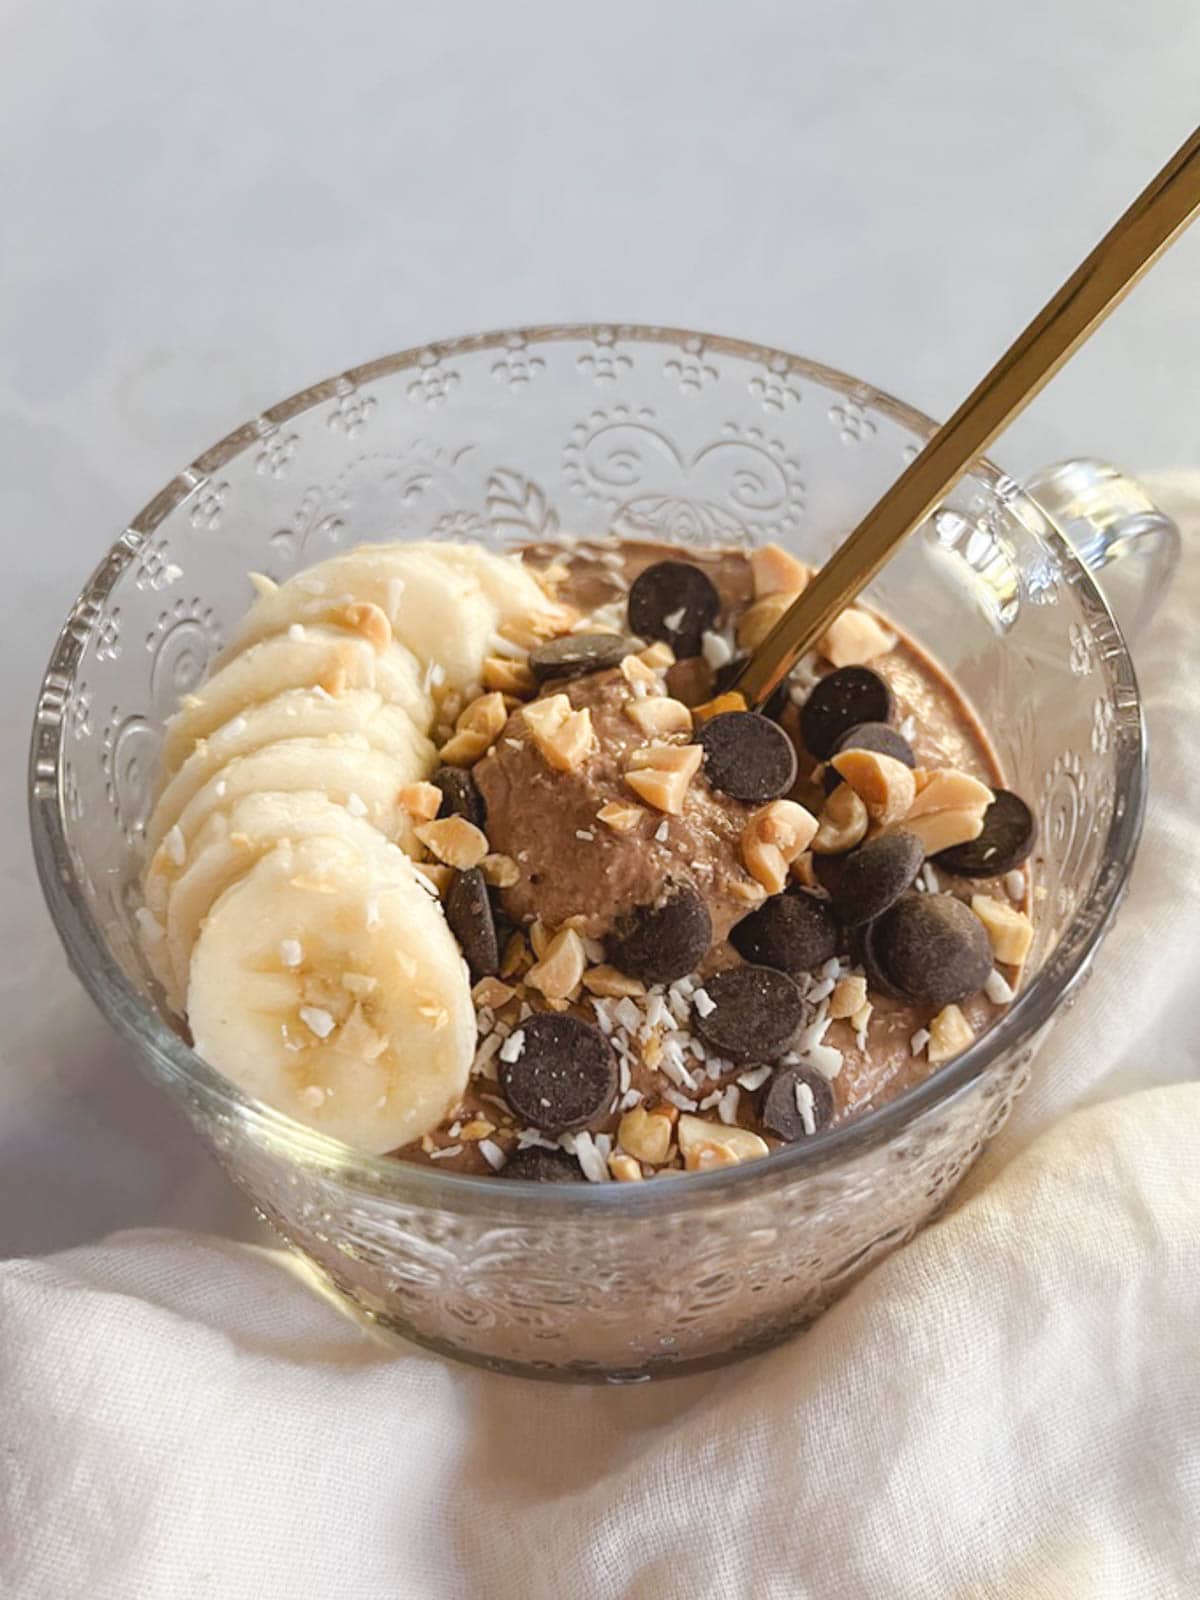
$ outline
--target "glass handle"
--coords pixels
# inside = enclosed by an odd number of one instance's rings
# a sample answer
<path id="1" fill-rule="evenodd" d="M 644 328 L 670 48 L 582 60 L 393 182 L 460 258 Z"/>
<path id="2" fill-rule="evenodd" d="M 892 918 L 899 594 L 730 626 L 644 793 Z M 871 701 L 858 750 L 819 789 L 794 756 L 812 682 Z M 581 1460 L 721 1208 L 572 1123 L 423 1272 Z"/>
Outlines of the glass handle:
<path id="1" fill-rule="evenodd" d="M 1180 534 L 1177 524 L 1156 506 L 1144 487 L 1136 480 L 1101 460 L 1081 457 L 1040 469 L 1024 487 L 1097 578 L 1127 638 L 1133 639 L 1148 625 L 1164 596 L 1180 556 Z"/>

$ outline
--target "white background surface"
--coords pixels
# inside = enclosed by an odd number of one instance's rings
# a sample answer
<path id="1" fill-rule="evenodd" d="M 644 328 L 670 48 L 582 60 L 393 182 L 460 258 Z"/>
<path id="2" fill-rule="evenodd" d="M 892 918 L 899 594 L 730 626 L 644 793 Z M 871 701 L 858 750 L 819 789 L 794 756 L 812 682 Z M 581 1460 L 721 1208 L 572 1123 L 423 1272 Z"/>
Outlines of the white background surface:
<path id="1" fill-rule="evenodd" d="M 427 338 L 509 323 L 595 318 L 673 322 L 773 342 L 864 376 L 943 416 L 1191 127 L 1200 54 L 1200 13 L 1193 0 L 1016 0 L 986 7 L 955 0 L 680 0 L 419 6 L 358 0 L 349 5 L 7 0 L 0 25 L 0 526 L 6 573 L 0 692 L 0 1255 L 41 1251 L 148 1222 L 245 1231 L 246 1214 L 167 1104 L 150 1090 L 68 975 L 33 881 L 24 820 L 23 752 L 36 684 L 61 617 L 103 548 L 162 483 L 220 434 L 289 392 L 338 369 Z M 1200 231 L 1184 240 L 994 453 L 1015 474 L 1070 452 L 1104 454 L 1137 471 L 1200 459 Z"/>

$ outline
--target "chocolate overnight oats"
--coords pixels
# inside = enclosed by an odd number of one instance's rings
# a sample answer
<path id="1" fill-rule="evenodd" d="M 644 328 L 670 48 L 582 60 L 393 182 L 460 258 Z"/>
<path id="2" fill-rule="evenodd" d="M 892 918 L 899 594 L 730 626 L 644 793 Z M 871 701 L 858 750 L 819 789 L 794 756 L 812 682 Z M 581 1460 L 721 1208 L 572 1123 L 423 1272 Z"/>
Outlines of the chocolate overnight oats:
<path id="1" fill-rule="evenodd" d="M 277 586 L 264 578 L 235 648 L 168 727 L 141 917 L 147 958 L 202 1056 L 249 1092 L 319 1130 L 369 1151 L 458 1171 L 546 1181 L 640 1181 L 748 1162 L 894 1097 L 964 1050 L 1011 1002 L 1032 937 L 1026 864 L 1035 836 L 1030 810 L 1006 789 L 985 734 L 954 687 L 921 650 L 866 607 L 850 607 L 759 714 L 728 692 L 737 668 L 808 581 L 809 570 L 781 548 L 709 550 L 563 540 L 507 557 L 455 543 L 377 545 L 340 555 Z"/>

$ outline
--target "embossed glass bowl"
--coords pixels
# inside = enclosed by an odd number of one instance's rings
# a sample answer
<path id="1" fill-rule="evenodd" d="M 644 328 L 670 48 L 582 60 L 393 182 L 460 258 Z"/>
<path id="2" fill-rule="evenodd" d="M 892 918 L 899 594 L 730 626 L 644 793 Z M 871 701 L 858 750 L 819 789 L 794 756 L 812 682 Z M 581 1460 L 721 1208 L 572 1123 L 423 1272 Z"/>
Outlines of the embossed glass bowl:
<path id="1" fill-rule="evenodd" d="M 807 1322 L 878 1257 L 908 1238 L 942 1203 L 1004 1118 L 1056 1013 L 1073 998 L 1119 901 L 1140 832 L 1145 786 L 1143 730 L 1134 675 L 1121 635 L 1086 567 L 1035 501 L 985 461 L 885 571 L 871 596 L 955 673 L 993 735 L 1009 780 L 1041 813 L 1037 938 L 1027 987 L 1002 1021 L 960 1057 L 901 1099 L 747 1167 L 640 1185 L 537 1186 L 454 1175 L 358 1154 L 247 1098 L 195 1056 L 161 1009 L 134 938 L 139 848 L 162 726 L 180 694 L 193 688 L 250 601 L 249 568 L 280 577 L 351 542 L 394 537 L 471 538 L 502 545 L 559 530 L 645 534 L 686 542 L 775 540 L 818 562 L 921 446 L 933 424 L 869 386 L 790 355 L 722 338 L 648 327 L 541 328 L 467 338 L 382 359 L 311 388 L 238 428 L 169 482 L 121 534 L 73 606 L 50 662 L 33 729 L 31 814 L 37 860 L 50 908 L 79 978 L 266 1220 L 358 1312 L 443 1352 L 507 1371 L 618 1381 L 706 1366 L 770 1344 Z M 1129 553 L 1154 532 L 1099 513 L 1136 488 L 1116 478 L 1082 510 L 1077 467 L 1072 517 L 1096 529 L 1098 558 Z"/>

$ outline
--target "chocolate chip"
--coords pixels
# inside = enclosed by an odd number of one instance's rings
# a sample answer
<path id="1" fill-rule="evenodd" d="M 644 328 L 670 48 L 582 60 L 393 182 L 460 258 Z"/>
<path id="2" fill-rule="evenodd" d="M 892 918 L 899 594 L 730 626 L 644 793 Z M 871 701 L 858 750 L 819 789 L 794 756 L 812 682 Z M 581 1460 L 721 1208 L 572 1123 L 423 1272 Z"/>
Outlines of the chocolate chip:
<path id="1" fill-rule="evenodd" d="M 586 1182 L 578 1162 L 562 1150 L 549 1150 L 539 1146 L 529 1146 L 514 1152 L 501 1171 L 502 1177 L 531 1182 Z"/>
<path id="2" fill-rule="evenodd" d="M 805 1020 L 805 1004 L 798 984 L 783 972 L 762 965 L 745 965 L 722 972 L 707 980 L 702 991 L 712 1006 L 693 1003 L 692 1028 L 717 1055 L 736 1061 L 774 1061 L 788 1049 Z"/>
<path id="3" fill-rule="evenodd" d="M 872 926 L 873 954 L 886 977 L 909 999 L 940 1008 L 961 1001 L 981 990 L 992 970 L 993 958 L 986 928 L 965 903 L 948 894 L 910 894 L 901 899 Z"/>
<path id="4" fill-rule="evenodd" d="M 882 915 L 911 887 L 924 863 L 925 853 L 920 840 L 912 833 L 899 830 L 878 835 L 844 857 L 836 889 L 833 893 L 833 906 L 844 925 L 853 926 L 864 924 Z"/>
<path id="5" fill-rule="evenodd" d="M 540 1013 L 529 1016 L 511 1037 L 523 1036 L 521 1052 L 514 1061 L 499 1060 L 499 1075 L 502 1092 L 511 1109 L 523 1122 L 553 1136 L 579 1129 L 607 1110 L 616 1091 L 618 1079 L 616 1059 L 605 1037 L 595 1028 L 570 1014 Z"/>
<path id="6" fill-rule="evenodd" d="M 711 628 L 720 611 L 720 596 L 710 578 L 697 567 L 685 562 L 670 560 L 654 564 L 643 571 L 631 586 L 628 602 L 628 616 L 630 629 L 641 637 L 665 640 L 680 658 L 700 654 L 702 633 Z"/>
<path id="7" fill-rule="evenodd" d="M 486 883 L 482 873 L 477 867 L 457 872 L 447 894 L 444 907 L 447 924 L 457 941 L 467 962 L 473 981 L 497 973 L 500 962 L 499 939 Z"/>
<path id="8" fill-rule="evenodd" d="M 801 731 L 807 750 L 818 759 L 825 760 L 831 755 L 838 740 L 851 728 L 864 723 L 889 721 L 892 709 L 892 696 L 887 684 L 868 667 L 850 666 L 836 670 L 820 680 L 810 694 L 801 711 Z"/>
<path id="9" fill-rule="evenodd" d="M 578 633 L 557 638 L 532 650 L 528 659 L 530 668 L 539 682 L 551 678 L 566 678 L 617 667 L 623 659 L 637 648 L 634 641 L 625 636 L 602 633 Z"/>
<path id="10" fill-rule="evenodd" d="M 849 729 L 836 740 L 831 753 L 831 757 L 849 749 L 862 749 L 889 756 L 901 762 L 911 769 L 916 765 L 915 755 L 908 741 L 895 729 L 885 722 L 869 722 L 859 724 Z M 830 794 L 842 780 L 836 769 L 828 767 L 824 777 L 826 792 Z"/>
<path id="11" fill-rule="evenodd" d="M 754 802 L 761 802 L 781 797 L 792 788 L 797 776 L 797 757 L 791 741 L 779 725 L 759 713 L 747 711 L 729 711 L 710 718 L 701 725 L 697 739 L 704 752 L 704 771 L 713 787 L 737 799 Z"/>
<path id="12" fill-rule="evenodd" d="M 779 1069 L 771 1080 L 763 1100 L 760 1116 L 762 1123 L 768 1130 L 787 1142 L 791 1142 L 822 1130 L 832 1119 L 834 1103 L 832 1086 L 821 1074 L 798 1066 Z"/>
<path id="13" fill-rule="evenodd" d="M 729 940 L 746 961 L 790 973 L 809 972 L 838 954 L 839 930 L 830 901 L 822 895 L 797 887 L 768 899 L 761 908 L 744 919 L 732 929 Z"/>
<path id="14" fill-rule="evenodd" d="M 869 991 L 872 996 L 879 995 L 908 1004 L 910 999 L 892 981 L 879 961 L 875 946 L 877 923 L 869 923 L 852 931 L 854 948 L 852 952 L 857 962 L 863 966 L 867 977 Z"/>
<path id="15" fill-rule="evenodd" d="M 689 884 L 668 885 L 666 898 L 659 904 L 639 906 L 618 921 L 606 944 L 606 953 L 610 962 L 621 971 L 648 984 L 670 983 L 693 972 L 707 953 L 712 941 L 712 924 L 708 906 L 700 894 Z"/>
<path id="16" fill-rule="evenodd" d="M 991 877 L 1013 870 L 1027 859 L 1032 850 L 1037 834 L 1036 820 L 1027 804 L 1012 792 L 1001 789 L 994 791 L 994 799 L 985 812 L 982 832 L 975 840 L 955 846 L 941 852 L 934 858 L 939 866 L 957 875 L 973 878 Z"/>
<path id="17" fill-rule="evenodd" d="M 486 805 L 470 773 L 462 768 L 444 766 L 433 773 L 430 781 L 441 791 L 443 798 L 438 811 L 438 819 L 453 815 L 461 816 L 482 830 L 486 823 Z"/>
<path id="18" fill-rule="evenodd" d="M 789 680 L 785 679 L 774 691 L 761 710 L 762 714 L 778 722 L 790 703 Z M 727 663 L 716 671 L 714 682 L 713 696 L 726 692 L 730 687 L 744 666 L 748 657 L 743 655 Z"/>

